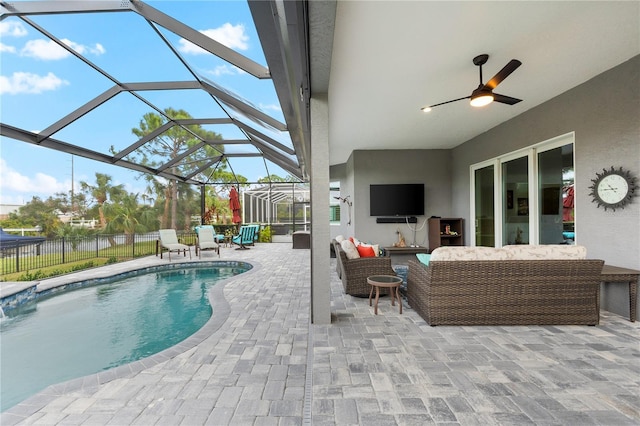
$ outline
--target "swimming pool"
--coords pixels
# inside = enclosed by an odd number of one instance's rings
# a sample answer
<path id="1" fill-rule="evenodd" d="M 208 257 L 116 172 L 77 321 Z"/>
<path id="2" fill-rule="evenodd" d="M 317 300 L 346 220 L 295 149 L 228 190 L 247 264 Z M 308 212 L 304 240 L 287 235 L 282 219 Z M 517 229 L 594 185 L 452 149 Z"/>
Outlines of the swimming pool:
<path id="1" fill-rule="evenodd" d="M 248 270 L 251 266 L 238 262 L 209 262 L 205 264 L 158 267 L 133 272 L 87 287 L 65 292 L 30 303 L 8 314 L 0 323 L 0 353 L 2 365 L 1 412 L 50 385 L 95 373 L 145 358 L 179 343 L 200 329 L 211 317 L 212 311 L 207 292 L 215 283 Z"/>

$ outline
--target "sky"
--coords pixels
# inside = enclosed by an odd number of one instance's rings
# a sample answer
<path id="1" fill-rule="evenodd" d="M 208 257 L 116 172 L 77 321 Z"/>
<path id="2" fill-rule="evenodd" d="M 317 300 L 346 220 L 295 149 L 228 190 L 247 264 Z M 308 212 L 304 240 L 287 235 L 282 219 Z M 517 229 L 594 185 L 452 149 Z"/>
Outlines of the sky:
<path id="1" fill-rule="evenodd" d="M 0 21 L 0 118 L 3 123 L 39 133 L 69 113 L 112 86 L 112 82 L 97 73 L 29 25 L 13 16 Z M 90 14 L 42 15 L 28 17 L 115 77 L 124 82 L 193 80 L 176 58 L 172 56 L 148 23 L 135 13 L 96 13 Z M 112 175 L 114 185 L 123 184 L 129 192 L 143 193 L 146 185 L 136 172 L 0 136 L 0 204 L 24 204 L 36 196 L 44 199 L 58 192 L 79 191 L 81 181 L 94 184 L 96 172 Z M 246 1 L 147 1 L 149 5 L 166 13 L 262 65 L 266 63 Z M 130 130 L 139 126 L 141 118 L 150 108 L 129 94 L 125 94 L 68 126 L 52 137 L 108 154 L 109 147 L 124 148 L 138 139 Z M 215 83 L 232 91 L 275 118 L 284 122 L 271 80 L 259 80 L 168 31 L 162 31 L 164 35 L 199 73 Z M 179 97 L 158 91 L 146 94 L 159 106 L 185 110 L 193 116 L 211 116 L 211 99 L 197 90 Z M 241 170 L 233 170 L 254 182 L 265 174 L 262 160 L 246 160 Z M 208 127 L 228 139 L 244 138 L 235 126 Z M 286 176 L 281 169 L 271 168 L 270 173 Z M 240 145 L 236 150 L 248 149 Z"/>

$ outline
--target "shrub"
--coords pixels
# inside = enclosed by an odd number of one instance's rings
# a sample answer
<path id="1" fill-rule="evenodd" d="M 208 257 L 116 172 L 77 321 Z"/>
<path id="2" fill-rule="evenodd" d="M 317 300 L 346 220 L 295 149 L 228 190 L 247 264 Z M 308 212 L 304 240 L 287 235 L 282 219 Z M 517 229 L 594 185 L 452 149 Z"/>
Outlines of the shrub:
<path id="1" fill-rule="evenodd" d="M 259 237 L 258 241 L 261 242 L 271 242 L 274 231 L 270 226 L 266 226 L 260 230 L 259 233 Z"/>
<path id="2" fill-rule="evenodd" d="M 94 262 L 92 261 L 87 262 L 82 264 L 77 264 L 72 266 L 71 271 L 77 271 L 86 269 L 94 267 Z"/>
<path id="3" fill-rule="evenodd" d="M 51 277 L 58 276 L 71 272 L 79 271 L 103 265 L 107 263 L 111 259 L 117 261 L 115 257 L 105 261 L 98 260 L 66 265 L 62 268 L 58 267 L 54 268 L 45 268 L 36 270 L 32 272 L 28 271 L 20 275 L 16 276 L 12 274 L 5 276 L 10 281 L 36 281 Z"/>

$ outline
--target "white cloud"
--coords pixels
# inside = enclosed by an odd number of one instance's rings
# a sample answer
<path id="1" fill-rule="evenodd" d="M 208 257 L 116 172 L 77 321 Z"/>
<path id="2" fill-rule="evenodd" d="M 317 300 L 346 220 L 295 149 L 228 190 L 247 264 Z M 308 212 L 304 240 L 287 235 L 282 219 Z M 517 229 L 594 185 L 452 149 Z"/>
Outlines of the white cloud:
<path id="1" fill-rule="evenodd" d="M 31 200 L 31 198 L 27 199 L 22 195 L 9 195 L 0 193 L 0 204 L 5 205 L 17 205 L 21 206 L 27 204 L 25 203 Z"/>
<path id="2" fill-rule="evenodd" d="M 106 53 L 106 49 L 100 44 L 98 43 L 97 42 L 93 48 L 91 48 L 91 52 L 95 55 L 101 55 L 105 53 Z"/>
<path id="3" fill-rule="evenodd" d="M 0 76 L 0 94 L 22 94 L 20 93 L 36 94 L 48 91 L 55 90 L 64 85 L 69 85 L 68 81 L 59 78 L 50 72 L 45 76 L 24 72 L 15 72 L 10 77 Z"/>
<path id="4" fill-rule="evenodd" d="M 232 49 L 247 50 L 249 47 L 247 42 L 249 38 L 246 34 L 244 25 L 240 24 L 236 25 L 232 25 L 226 22 L 224 25 L 216 29 L 211 29 L 203 31 L 204 34 L 211 38 Z"/>
<path id="5" fill-rule="evenodd" d="M 60 182 L 55 177 L 39 172 L 33 177 L 26 176 L 7 165 L 5 159 L 0 159 L 0 203 L 5 203 L 21 199 L 29 201 L 35 195 L 43 197 L 47 197 L 53 195 L 58 192 L 68 192 L 71 186 L 70 181 Z M 13 194 L 6 194 L 6 190 L 12 193 Z"/>
<path id="6" fill-rule="evenodd" d="M 34 40 L 28 40 L 21 52 L 22 56 L 32 57 L 36 59 L 45 60 L 59 60 L 69 57 L 71 54 L 66 50 L 53 41 L 42 39 L 36 39 Z M 67 39 L 61 39 L 62 42 L 77 52 L 83 55 L 90 53 L 97 56 L 105 53 L 106 51 L 102 45 L 98 43 L 93 46 L 88 46 L 77 43 Z"/>
<path id="7" fill-rule="evenodd" d="M 212 70 L 207 73 L 211 74 L 215 76 L 228 75 L 233 75 L 238 74 L 238 68 L 230 65 L 224 64 L 225 65 L 220 65 L 216 67 Z"/>
<path id="8" fill-rule="evenodd" d="M 51 40 L 37 39 L 33 40 L 29 40 L 21 51 L 21 55 L 43 60 L 56 60 L 63 59 L 71 55 L 70 53 Z"/>
<path id="9" fill-rule="evenodd" d="M 9 53 L 15 53 L 16 51 L 15 47 L 13 46 L 6 45 L 2 43 L 0 43 L 0 52 Z"/>
<path id="10" fill-rule="evenodd" d="M 21 37 L 27 35 L 27 31 L 22 22 L 12 21 L 8 22 L 0 21 L 0 35 L 5 36 Z"/>
<path id="11" fill-rule="evenodd" d="M 220 28 L 204 30 L 201 33 L 232 49 L 247 50 L 249 47 L 248 43 L 249 37 L 246 33 L 244 25 L 240 24 L 236 25 L 232 25 L 229 23 L 225 23 Z M 183 53 L 196 55 L 208 53 L 205 50 L 184 39 L 180 39 L 179 43 L 180 45 L 179 50 Z"/>
<path id="12" fill-rule="evenodd" d="M 281 106 L 278 104 L 262 104 L 262 102 L 259 106 L 261 110 L 266 111 L 270 110 L 277 111 L 282 111 Z"/>
<path id="13" fill-rule="evenodd" d="M 98 56 L 104 54 L 106 51 L 101 44 L 97 43 L 93 46 L 86 46 L 72 41 L 67 39 L 61 39 L 62 42 L 80 54 L 85 55 L 88 53 Z"/>

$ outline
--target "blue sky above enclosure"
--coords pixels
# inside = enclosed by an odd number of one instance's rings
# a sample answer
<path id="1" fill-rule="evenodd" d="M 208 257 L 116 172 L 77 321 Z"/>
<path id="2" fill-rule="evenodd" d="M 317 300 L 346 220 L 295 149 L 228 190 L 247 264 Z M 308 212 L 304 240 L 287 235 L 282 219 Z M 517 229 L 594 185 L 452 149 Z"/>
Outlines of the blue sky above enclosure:
<path id="1" fill-rule="evenodd" d="M 118 81 L 126 83 L 180 81 L 194 81 L 194 76 L 161 40 L 163 36 L 198 76 L 227 91 L 279 122 L 284 122 L 274 87 L 270 79 L 259 79 L 158 25 L 152 25 L 136 13 L 129 12 L 29 15 L 28 20 L 43 28 Z M 113 86 L 112 81 L 51 41 L 41 33 L 17 17 L 10 16 L 0 21 L 0 102 L 2 123 L 32 132 L 40 132 Z M 0 204 L 24 203 L 34 196 L 46 197 L 54 193 L 71 189 L 71 155 L 0 136 Z M 267 66 L 246 1 L 199 1 L 154 1 L 146 3 L 261 65 Z M 143 115 L 154 110 L 130 92 L 122 92 L 51 136 L 57 139 L 108 155 L 112 145 L 117 152 L 139 139 L 130 130 L 138 127 Z M 228 117 L 211 95 L 201 90 L 150 90 L 135 92 L 161 109 L 171 108 L 184 110 L 195 118 Z M 82 181 L 93 182 L 96 171 L 114 176 L 114 184 L 124 184 L 131 192 L 143 192 L 144 184 L 136 172 L 75 156 L 73 163 L 75 187 Z M 234 157 L 230 160 L 234 172 L 255 181 L 269 173 L 287 177 L 287 172 L 276 164 L 259 158 Z M 224 139 L 237 140 L 247 137 L 236 126 L 225 124 L 201 126 L 222 135 Z M 287 134 L 266 126 L 258 130 L 286 149 L 293 147 Z M 244 154 L 258 152 L 252 145 L 235 144 L 226 146 L 227 153 Z M 254 122 L 243 117 L 227 105 L 226 110 L 231 117 L 248 126 L 255 126 Z M 295 161 L 294 154 L 279 154 L 286 161 Z"/>

